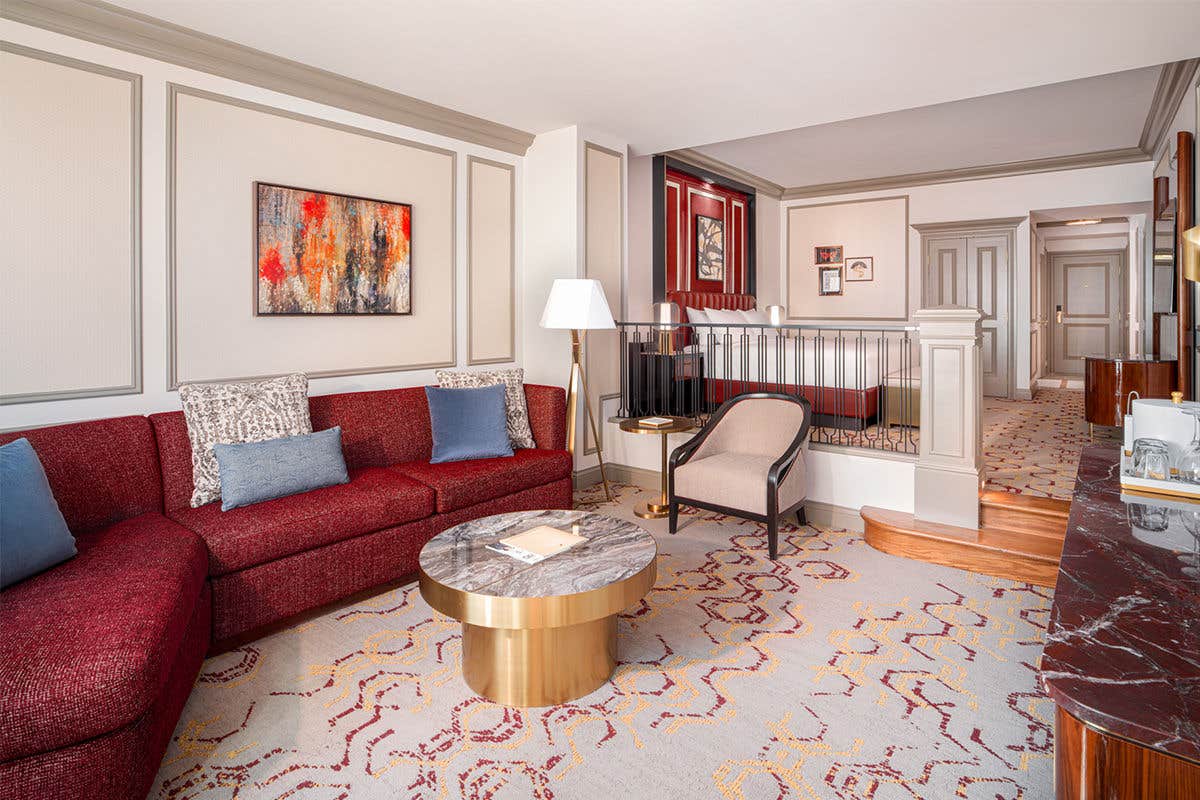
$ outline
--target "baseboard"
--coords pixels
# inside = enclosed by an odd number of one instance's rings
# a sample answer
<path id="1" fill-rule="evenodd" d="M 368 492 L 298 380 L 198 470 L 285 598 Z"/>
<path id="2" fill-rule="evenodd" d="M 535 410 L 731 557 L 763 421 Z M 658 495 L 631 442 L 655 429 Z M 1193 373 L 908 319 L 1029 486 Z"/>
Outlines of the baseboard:
<path id="1" fill-rule="evenodd" d="M 660 489 L 661 485 L 660 472 L 626 465 L 605 463 L 605 472 L 610 482 L 634 485 L 644 488 L 654 490 Z M 601 478 L 599 466 L 597 465 L 575 472 L 573 478 L 573 486 L 576 491 L 588 488 L 600 484 Z"/>
<path id="2" fill-rule="evenodd" d="M 805 504 L 806 515 L 809 522 L 824 527 L 848 530 L 861 533 L 864 531 L 864 522 L 859 510 L 824 502 L 808 500 Z M 610 482 L 633 485 L 646 489 L 657 491 L 661 488 L 661 477 L 658 471 L 625 465 L 606 463 L 605 470 Z M 585 489 L 599 484 L 601 479 L 598 465 L 574 473 L 574 490 Z"/>

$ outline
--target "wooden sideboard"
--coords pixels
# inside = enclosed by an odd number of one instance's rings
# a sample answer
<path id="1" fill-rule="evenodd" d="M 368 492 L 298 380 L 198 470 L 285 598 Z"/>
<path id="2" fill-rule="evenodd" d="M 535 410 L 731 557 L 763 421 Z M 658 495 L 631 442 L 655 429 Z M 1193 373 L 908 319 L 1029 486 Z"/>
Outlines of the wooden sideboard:
<path id="1" fill-rule="evenodd" d="M 1109 426 L 1122 426 L 1129 392 L 1136 391 L 1141 399 L 1168 398 L 1177 386 L 1177 360 L 1163 360 L 1152 358 L 1128 358 L 1086 357 L 1085 362 L 1085 418 L 1088 423 Z"/>

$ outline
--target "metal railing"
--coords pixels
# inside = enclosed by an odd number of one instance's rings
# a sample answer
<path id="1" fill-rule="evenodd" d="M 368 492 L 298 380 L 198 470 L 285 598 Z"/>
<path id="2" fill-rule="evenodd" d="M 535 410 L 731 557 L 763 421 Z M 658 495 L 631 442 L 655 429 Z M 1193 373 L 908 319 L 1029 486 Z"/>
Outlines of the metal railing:
<path id="1" fill-rule="evenodd" d="M 738 394 L 767 391 L 795 394 L 808 398 L 814 410 L 811 442 L 911 454 L 918 453 L 920 376 L 916 326 L 846 326 L 714 324 L 618 322 L 621 392 L 619 418 L 659 415 L 685 416 L 704 421 L 723 401 Z"/>

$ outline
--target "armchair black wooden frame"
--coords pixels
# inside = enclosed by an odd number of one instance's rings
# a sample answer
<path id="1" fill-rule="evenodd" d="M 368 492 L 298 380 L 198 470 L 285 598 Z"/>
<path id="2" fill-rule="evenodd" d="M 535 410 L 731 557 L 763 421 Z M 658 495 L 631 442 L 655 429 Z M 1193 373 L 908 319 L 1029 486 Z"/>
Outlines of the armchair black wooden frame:
<path id="1" fill-rule="evenodd" d="M 668 477 L 669 515 L 669 530 L 672 535 L 677 532 L 678 510 L 681 504 L 766 523 L 767 529 L 769 556 L 773 560 L 777 558 L 778 519 L 795 512 L 798 524 L 806 525 L 806 518 L 803 500 L 786 509 L 778 509 L 778 488 L 794 464 L 809 434 L 812 422 L 812 404 L 805 398 L 789 394 L 764 392 L 740 394 L 724 402 L 714 414 L 699 434 L 673 451 L 670 458 Z M 738 403 L 754 399 L 774 399 L 801 405 L 804 410 L 804 420 L 799 431 L 780 458 L 773 463 L 768 472 L 766 487 L 766 514 L 762 515 L 709 502 L 699 498 L 679 497 L 675 491 L 675 469 L 687 463 L 707 438 L 719 425 L 723 417 Z"/>

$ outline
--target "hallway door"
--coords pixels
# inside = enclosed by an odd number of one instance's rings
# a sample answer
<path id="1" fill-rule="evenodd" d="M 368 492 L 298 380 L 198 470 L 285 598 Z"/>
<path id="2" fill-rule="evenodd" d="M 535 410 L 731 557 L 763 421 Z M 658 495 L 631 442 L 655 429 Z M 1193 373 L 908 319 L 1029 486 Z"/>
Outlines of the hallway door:
<path id="1" fill-rule="evenodd" d="M 980 234 L 928 237 L 925 242 L 924 307 L 951 306 L 976 308 L 982 313 L 982 379 L 984 396 L 1009 397 L 1010 349 L 1010 277 L 1011 261 L 1010 234 Z"/>
<path id="2" fill-rule="evenodd" d="M 1123 353 L 1121 330 L 1125 293 L 1122 279 L 1124 260 L 1124 251 L 1057 253 L 1051 256 L 1051 273 L 1053 284 L 1053 307 L 1051 317 L 1052 345 L 1052 369 L 1055 374 L 1083 375 L 1085 356 L 1112 357 Z"/>

